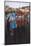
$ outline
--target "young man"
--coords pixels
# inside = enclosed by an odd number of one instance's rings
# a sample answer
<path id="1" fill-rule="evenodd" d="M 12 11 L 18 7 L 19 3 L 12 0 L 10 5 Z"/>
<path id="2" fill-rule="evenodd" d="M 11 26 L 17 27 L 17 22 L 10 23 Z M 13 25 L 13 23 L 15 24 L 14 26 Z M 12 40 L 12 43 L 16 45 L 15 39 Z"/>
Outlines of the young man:
<path id="1" fill-rule="evenodd" d="M 9 13 L 7 17 L 8 19 L 9 17 L 8 22 L 9 22 L 8 26 L 10 33 L 11 31 L 10 35 L 14 35 L 13 31 L 14 32 L 15 32 L 17 27 L 16 22 L 16 13 L 14 12 L 10 13 Z"/>

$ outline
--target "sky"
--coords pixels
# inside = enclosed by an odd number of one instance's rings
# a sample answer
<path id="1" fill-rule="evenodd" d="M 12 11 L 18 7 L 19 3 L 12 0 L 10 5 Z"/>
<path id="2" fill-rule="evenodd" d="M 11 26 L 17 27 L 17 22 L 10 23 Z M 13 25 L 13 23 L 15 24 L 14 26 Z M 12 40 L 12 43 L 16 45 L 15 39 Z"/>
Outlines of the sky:
<path id="1" fill-rule="evenodd" d="M 20 2 L 5 2 L 5 6 L 13 7 L 14 8 L 18 8 L 24 6 L 29 6 L 29 3 L 25 3 L 24 1 L 24 3 Z"/>

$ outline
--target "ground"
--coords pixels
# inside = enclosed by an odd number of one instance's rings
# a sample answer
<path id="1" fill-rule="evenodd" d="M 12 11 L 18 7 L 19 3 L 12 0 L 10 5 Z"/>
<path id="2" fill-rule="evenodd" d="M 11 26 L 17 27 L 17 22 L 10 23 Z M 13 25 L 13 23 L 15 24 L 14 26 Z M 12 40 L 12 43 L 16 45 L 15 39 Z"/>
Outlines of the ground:
<path id="1" fill-rule="evenodd" d="M 29 25 L 25 25 L 22 27 L 15 29 L 17 31 L 13 33 L 15 35 L 9 35 L 12 33 L 9 31 L 4 31 L 6 32 L 5 35 L 5 42 L 6 46 L 8 44 L 21 44 L 30 43 L 30 25 L 28 24 Z"/>

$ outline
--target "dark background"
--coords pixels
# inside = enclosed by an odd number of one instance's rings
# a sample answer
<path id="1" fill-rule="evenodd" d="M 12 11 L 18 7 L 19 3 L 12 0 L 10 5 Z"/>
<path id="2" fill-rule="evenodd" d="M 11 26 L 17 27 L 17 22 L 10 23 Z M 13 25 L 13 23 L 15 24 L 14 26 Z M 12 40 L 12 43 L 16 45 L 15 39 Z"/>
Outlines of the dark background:
<path id="1" fill-rule="evenodd" d="M 9 34 L 11 33 L 7 27 L 5 27 L 5 43 L 6 45 L 11 44 L 23 44 L 30 43 L 30 24 L 25 25 L 24 23 L 24 26 L 19 27 L 21 28 L 17 27 L 17 29 L 14 29 L 17 31 L 13 32 L 15 34 L 13 36 Z"/>

